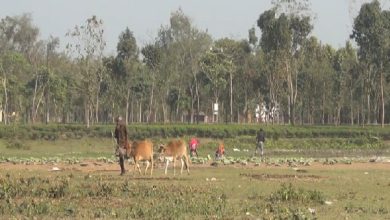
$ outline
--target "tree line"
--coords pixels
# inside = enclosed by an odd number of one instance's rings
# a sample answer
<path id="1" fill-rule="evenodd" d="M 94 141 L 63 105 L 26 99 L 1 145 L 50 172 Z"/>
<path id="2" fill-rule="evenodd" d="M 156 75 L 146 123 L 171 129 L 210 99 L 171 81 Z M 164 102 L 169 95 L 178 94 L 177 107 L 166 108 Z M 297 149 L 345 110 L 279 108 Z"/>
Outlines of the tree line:
<path id="1" fill-rule="evenodd" d="M 1 81 L 0 102 L 0 118 L 3 124 L 20 123 L 85 123 L 88 127 L 92 124 L 111 123 L 117 115 L 122 115 L 128 123 L 159 123 L 180 122 L 197 123 L 207 115 L 210 122 L 249 123 L 255 122 L 256 106 L 263 108 L 261 121 L 269 123 L 357 125 L 389 123 L 390 115 L 387 110 L 390 106 L 389 91 L 390 11 L 382 9 L 377 0 L 362 5 L 358 14 L 354 19 L 353 30 L 344 47 L 336 49 L 311 35 L 313 28 L 313 20 L 307 0 L 276 0 L 270 9 L 260 14 L 255 27 L 249 28 L 247 39 L 237 40 L 228 38 L 214 39 L 207 31 L 196 27 L 188 16 L 180 9 L 171 13 L 169 25 L 161 26 L 153 41 L 141 47 L 137 43 L 132 31 L 127 27 L 119 36 L 116 55 L 106 56 L 103 21 L 95 16 L 88 18 L 83 24 L 77 25 L 65 35 L 70 40 L 65 49 L 59 50 L 59 38 L 39 39 L 39 28 L 34 25 L 31 15 L 7 16 L 0 20 L 0 77 Z M 218 114 L 214 115 L 214 103 L 218 103 Z M 256 36 L 256 30 L 261 31 L 261 36 Z"/>

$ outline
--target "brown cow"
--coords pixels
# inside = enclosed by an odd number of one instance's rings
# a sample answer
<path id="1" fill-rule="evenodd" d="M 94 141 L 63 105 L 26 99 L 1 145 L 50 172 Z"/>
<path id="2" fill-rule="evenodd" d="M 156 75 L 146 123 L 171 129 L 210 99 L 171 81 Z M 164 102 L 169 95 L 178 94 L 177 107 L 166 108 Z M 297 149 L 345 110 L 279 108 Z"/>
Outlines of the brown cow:
<path id="1" fill-rule="evenodd" d="M 188 175 L 189 173 L 189 159 L 187 153 L 187 145 L 183 140 L 179 139 L 175 140 L 172 140 L 165 145 L 161 145 L 158 151 L 161 154 L 159 155 L 164 157 L 166 161 L 165 174 L 167 174 L 167 170 L 169 163 L 169 161 L 173 161 L 174 176 L 175 174 L 175 164 L 177 159 L 180 159 L 182 164 L 181 169 L 181 174 L 183 173 L 183 169 L 184 163 L 185 163 Z M 185 160 L 183 162 L 183 158 L 184 156 Z"/>
<path id="2" fill-rule="evenodd" d="M 149 161 L 151 164 L 151 171 L 150 175 L 152 175 L 153 171 L 153 143 L 149 140 L 140 140 L 142 141 L 137 141 L 129 142 L 129 143 L 126 150 L 126 156 L 129 158 L 133 158 L 135 164 L 134 166 L 134 170 L 138 169 L 140 174 L 142 173 L 140 167 L 138 163 L 140 161 L 146 161 L 147 163 L 145 170 L 145 175 L 146 175 L 148 167 L 149 167 Z"/>

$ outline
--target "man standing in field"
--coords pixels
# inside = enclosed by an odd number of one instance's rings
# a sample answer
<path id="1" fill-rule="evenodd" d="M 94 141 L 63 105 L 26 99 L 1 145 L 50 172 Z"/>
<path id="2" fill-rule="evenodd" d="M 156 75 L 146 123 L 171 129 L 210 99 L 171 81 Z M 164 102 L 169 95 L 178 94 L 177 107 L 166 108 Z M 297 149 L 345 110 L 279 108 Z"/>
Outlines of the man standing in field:
<path id="1" fill-rule="evenodd" d="M 257 132 L 256 141 L 257 145 L 256 146 L 255 153 L 255 157 L 257 154 L 259 150 L 262 158 L 263 157 L 264 149 L 265 137 L 265 133 L 263 129 L 261 127 L 258 133 Z"/>
<path id="2" fill-rule="evenodd" d="M 116 153 L 118 157 L 119 155 L 119 162 L 121 169 L 121 175 L 125 174 L 124 160 L 127 153 L 126 151 L 128 146 L 128 141 L 127 134 L 128 136 L 127 129 L 127 128 L 121 116 L 118 116 L 115 121 L 116 121 L 115 136 L 117 142 L 117 146 Z"/>

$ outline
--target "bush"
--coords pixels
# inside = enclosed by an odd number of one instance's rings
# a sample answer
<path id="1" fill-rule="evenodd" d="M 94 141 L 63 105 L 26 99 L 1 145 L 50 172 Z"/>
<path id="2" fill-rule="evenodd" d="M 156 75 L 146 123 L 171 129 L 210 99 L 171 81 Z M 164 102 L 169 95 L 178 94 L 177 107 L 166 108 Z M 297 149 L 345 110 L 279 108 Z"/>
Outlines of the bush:
<path id="1" fill-rule="evenodd" d="M 28 145 L 27 145 L 20 140 L 14 139 L 9 140 L 6 144 L 6 148 L 10 149 L 25 150 L 29 150 L 32 148 Z"/>
<path id="2" fill-rule="evenodd" d="M 322 204 L 324 204 L 325 200 L 325 197 L 322 192 L 314 190 L 315 191 L 306 191 L 302 189 L 295 189 L 290 182 L 289 186 L 284 183 L 283 182 L 280 189 L 270 195 L 269 200 L 269 201 L 273 203 L 277 203 L 291 201 L 306 203 L 310 203 L 312 202 Z"/>
<path id="3" fill-rule="evenodd" d="M 235 138 L 243 136 L 255 136 L 257 131 L 261 127 L 265 130 L 267 138 L 277 141 L 280 139 L 311 139 L 316 138 L 325 139 L 323 138 L 340 139 L 349 138 L 358 144 L 366 146 L 367 141 L 374 146 L 378 145 L 374 137 L 378 137 L 379 141 L 390 139 L 390 127 L 381 128 L 373 126 L 369 127 L 345 126 L 346 127 L 320 126 L 301 126 L 242 124 L 132 124 L 128 126 L 129 137 L 137 139 L 148 138 L 173 138 L 187 136 L 196 136 L 200 138 L 211 138 L 218 139 Z M 79 139 L 85 137 L 90 137 L 111 138 L 111 133 L 115 127 L 114 125 L 97 125 L 87 128 L 83 125 L 72 125 L 51 124 L 47 125 L 14 125 L 12 126 L 0 125 L 0 138 L 13 139 L 31 139 L 36 140 L 40 139 L 51 140 L 56 140 L 60 138 L 70 138 Z"/>

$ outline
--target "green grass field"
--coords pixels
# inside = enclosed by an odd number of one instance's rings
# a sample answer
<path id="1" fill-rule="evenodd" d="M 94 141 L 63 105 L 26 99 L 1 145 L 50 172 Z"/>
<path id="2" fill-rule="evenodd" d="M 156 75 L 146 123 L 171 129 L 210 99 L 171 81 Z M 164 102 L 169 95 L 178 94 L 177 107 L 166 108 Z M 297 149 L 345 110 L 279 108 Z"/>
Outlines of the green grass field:
<path id="1" fill-rule="evenodd" d="M 174 176 L 170 166 L 167 177 L 164 173 L 163 163 L 156 163 L 153 177 L 141 176 L 133 171 L 131 165 L 125 165 L 128 171 L 125 176 L 119 176 L 119 166 L 113 156 L 113 144 L 110 138 L 86 138 L 49 141 L 45 140 L 30 140 L 12 141 L 0 139 L 0 215 L 2 219 L 94 219 L 286 219 L 390 219 L 390 173 L 389 152 L 386 142 L 379 148 L 363 148 L 349 147 L 344 140 L 332 142 L 324 139 L 321 143 L 332 144 L 338 142 L 346 148 L 312 147 L 307 147 L 315 140 L 309 139 L 303 140 L 307 146 L 296 140 L 286 139 L 270 140 L 266 149 L 267 157 L 263 160 L 252 157 L 253 150 L 252 137 L 244 137 L 224 139 L 227 150 L 227 160 L 218 161 L 217 166 L 211 166 L 213 159 L 206 159 L 209 154 L 212 158 L 218 140 L 210 138 L 202 138 L 199 152 L 202 162 L 193 159 L 190 176 L 186 174 Z M 297 145 L 286 149 L 278 146 L 277 142 L 283 145 L 290 143 Z M 375 162 L 368 162 L 370 158 L 380 156 L 382 160 Z M 53 172 L 49 170 L 53 167 L 60 167 L 61 171 Z M 167 139 L 153 139 L 155 145 Z M 241 151 L 233 151 L 234 147 Z"/>
<path id="2" fill-rule="evenodd" d="M 171 169 L 166 177 L 162 168 L 156 168 L 153 177 L 141 176 L 130 171 L 124 176 L 119 176 L 119 170 L 105 171 L 100 170 L 88 171 L 67 170 L 55 172 L 39 169 L 28 170 L 28 164 L 21 168 L 8 165 L 6 170 L 0 163 L 0 215 L 4 218 L 24 218 L 51 219 L 55 218 L 88 219 L 95 218 L 110 219 L 114 218 L 125 219 L 316 219 L 390 219 L 390 185 L 389 164 L 329 165 L 301 167 L 306 172 L 299 172 L 287 166 L 278 167 L 262 165 L 258 166 L 224 165 L 218 167 L 204 166 L 193 166 L 190 175 L 184 174 L 173 177 Z"/>

